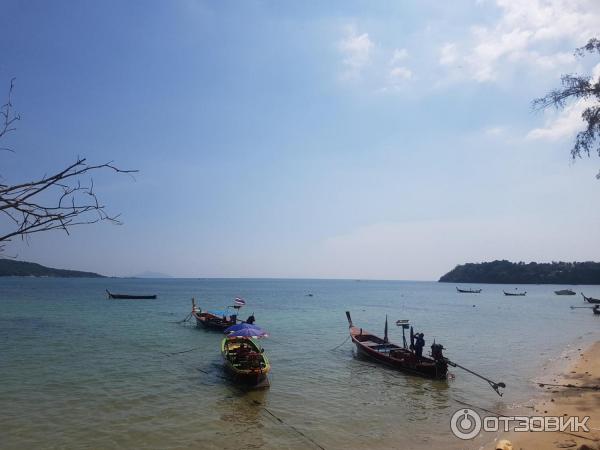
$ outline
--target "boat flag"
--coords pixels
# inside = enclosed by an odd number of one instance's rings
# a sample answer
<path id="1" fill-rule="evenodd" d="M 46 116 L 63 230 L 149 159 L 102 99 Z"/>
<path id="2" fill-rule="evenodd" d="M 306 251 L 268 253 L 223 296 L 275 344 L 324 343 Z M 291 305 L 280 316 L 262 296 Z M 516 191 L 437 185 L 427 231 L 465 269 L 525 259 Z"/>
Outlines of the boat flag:
<path id="1" fill-rule="evenodd" d="M 234 303 L 239 306 L 245 306 L 246 304 L 245 300 L 241 298 L 237 297 L 234 299 Z"/>

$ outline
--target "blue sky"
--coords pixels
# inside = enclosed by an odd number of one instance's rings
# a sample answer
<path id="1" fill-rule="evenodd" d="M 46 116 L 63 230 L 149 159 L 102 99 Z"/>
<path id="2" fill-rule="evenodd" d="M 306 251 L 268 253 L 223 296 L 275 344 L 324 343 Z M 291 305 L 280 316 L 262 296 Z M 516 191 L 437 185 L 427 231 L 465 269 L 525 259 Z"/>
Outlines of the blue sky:
<path id="1" fill-rule="evenodd" d="M 94 162 L 115 161 L 120 167 L 140 169 L 135 179 L 109 174 L 94 175 L 95 188 L 111 213 L 122 213 L 123 227 L 104 224 L 78 228 L 69 236 L 58 232 L 34 236 L 26 243 L 14 241 L 6 253 L 52 266 L 91 270 L 110 275 L 130 275 L 149 270 L 180 276 L 325 277 L 346 278 L 435 279 L 458 263 L 502 258 L 539 261 L 596 259 L 600 241 L 599 181 L 595 179 L 600 163 L 597 157 L 572 163 L 568 152 L 584 105 L 575 103 L 562 112 L 532 113 L 530 100 L 557 86 L 561 72 L 600 72 L 597 57 L 574 59 L 572 51 L 592 37 L 600 20 L 600 5 L 592 1 L 518 0 L 435 2 L 209 2 L 188 0 L 173 2 L 84 2 L 3 1 L 0 86 L 17 77 L 14 101 L 22 117 L 18 130 L 3 142 L 17 152 L 1 154 L 4 180 L 17 182 L 58 169 L 82 155 Z"/>

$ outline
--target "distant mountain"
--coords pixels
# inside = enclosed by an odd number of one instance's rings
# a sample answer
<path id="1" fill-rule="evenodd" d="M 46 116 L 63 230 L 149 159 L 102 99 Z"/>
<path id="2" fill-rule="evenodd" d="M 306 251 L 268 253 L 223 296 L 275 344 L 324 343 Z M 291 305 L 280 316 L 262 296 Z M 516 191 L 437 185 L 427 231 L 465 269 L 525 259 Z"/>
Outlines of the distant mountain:
<path id="1" fill-rule="evenodd" d="M 523 262 L 513 263 L 506 260 L 497 260 L 492 262 L 474 263 L 469 263 L 457 266 L 451 271 L 441 277 L 439 282 L 470 283 L 515 284 L 561 284 L 568 285 L 583 284 L 596 285 L 600 284 L 600 263 L 594 262 L 563 262 L 541 263 L 531 262 L 527 264 Z"/>
<path id="2" fill-rule="evenodd" d="M 158 272 L 146 271 L 136 275 L 131 276 L 134 278 L 172 278 L 170 275 Z"/>
<path id="3" fill-rule="evenodd" d="M 58 269 L 46 267 L 36 263 L 6 259 L 0 259 L 0 276 L 23 276 L 46 277 L 82 278 L 101 278 L 105 276 L 96 273 L 71 270 Z"/>

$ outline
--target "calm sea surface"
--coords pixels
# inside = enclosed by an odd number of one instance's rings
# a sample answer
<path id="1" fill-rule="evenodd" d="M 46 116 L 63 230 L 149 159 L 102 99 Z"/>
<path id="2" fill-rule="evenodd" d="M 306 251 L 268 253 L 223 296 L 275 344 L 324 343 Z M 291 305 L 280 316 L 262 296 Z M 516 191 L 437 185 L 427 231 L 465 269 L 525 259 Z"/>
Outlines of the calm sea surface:
<path id="1" fill-rule="evenodd" d="M 465 444 L 450 435 L 449 417 L 466 403 L 504 413 L 523 404 L 538 392 L 533 381 L 548 362 L 569 347 L 574 350 L 599 337 L 600 321 L 587 309 L 570 310 L 568 305 L 583 305 L 581 297 L 554 296 L 555 286 L 524 286 L 527 297 L 504 297 L 501 286 L 483 285 L 482 295 L 458 295 L 453 284 L 418 282 L 307 280 L 196 279 L 68 279 L 0 278 L 0 449 L 57 448 L 238 449 L 242 448 L 335 449 L 364 448 L 464 448 Z M 487 384 L 458 369 L 451 369 L 456 378 L 446 382 L 426 380 L 408 376 L 355 358 L 349 341 L 332 351 L 348 337 L 345 311 L 350 309 L 355 324 L 382 336 L 385 316 L 389 316 L 391 341 L 402 342 L 402 332 L 394 324 L 397 319 L 410 319 L 416 330 L 424 331 L 428 349 L 433 339 L 445 345 L 447 357 L 508 385 L 504 397 L 498 397 Z M 236 295 L 247 299 L 241 317 L 254 313 L 258 324 L 269 331 L 272 338 L 262 341 L 272 364 L 271 388 L 246 393 L 225 379 L 219 349 L 221 335 L 176 322 L 190 313 L 192 295 L 203 308 L 223 309 Z M 157 293 L 158 300 L 106 300 L 105 288 L 115 292 Z M 576 291 L 600 298 L 600 287 L 575 287 Z M 467 448 L 476 448 L 485 442 L 482 438 L 466 444 Z"/>

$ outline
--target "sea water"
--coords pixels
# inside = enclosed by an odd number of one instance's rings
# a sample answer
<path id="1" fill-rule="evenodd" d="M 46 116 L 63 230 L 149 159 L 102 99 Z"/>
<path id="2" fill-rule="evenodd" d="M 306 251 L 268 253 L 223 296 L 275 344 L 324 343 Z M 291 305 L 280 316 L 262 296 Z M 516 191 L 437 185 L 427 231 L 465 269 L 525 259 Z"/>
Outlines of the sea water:
<path id="1" fill-rule="evenodd" d="M 588 309 L 569 309 L 570 305 L 584 306 L 581 296 L 556 296 L 553 291 L 564 286 L 514 286 L 482 285 L 482 294 L 457 294 L 454 285 L 431 282 L 332 280 L 214 279 L 70 279 L 9 277 L 0 279 L 0 449 L 57 448 L 238 449 L 242 448 L 333 449 L 366 448 L 378 449 L 477 448 L 485 443 L 485 436 L 466 443 L 452 436 L 449 425 L 451 414 L 467 405 L 505 413 L 519 407 L 538 392 L 535 381 L 544 366 L 568 348 L 576 349 L 597 338 L 600 322 Z M 433 340 L 444 345 L 447 357 L 508 387 L 501 398 L 485 382 L 459 369 L 450 369 L 453 376 L 449 381 L 434 381 L 406 375 L 358 358 L 348 337 L 347 309 L 356 325 L 381 336 L 388 315 L 390 340 L 402 344 L 402 329 L 394 326 L 397 319 L 409 319 L 416 331 L 425 333 L 426 353 Z M 203 309 L 222 309 L 241 296 L 248 303 L 240 312 L 241 319 L 253 313 L 257 323 L 271 334 L 261 342 L 272 364 L 270 388 L 258 391 L 243 391 L 227 378 L 220 355 L 221 333 L 196 328 L 193 322 L 176 323 L 189 316 L 192 296 Z M 158 294 L 157 300 L 107 300 L 105 288 L 117 293 Z M 517 288 L 528 291 L 525 297 L 505 297 L 501 290 Z M 600 287 L 577 286 L 587 295 L 600 297 Z"/>

